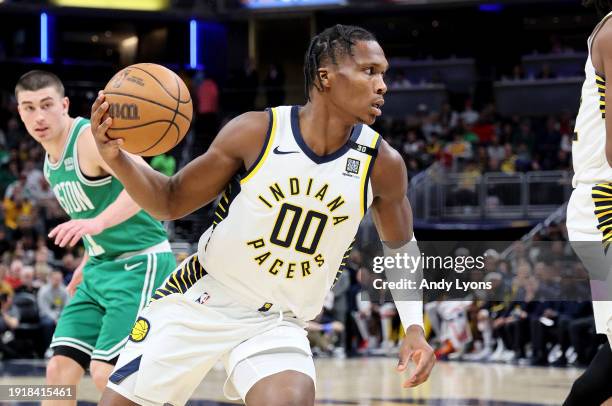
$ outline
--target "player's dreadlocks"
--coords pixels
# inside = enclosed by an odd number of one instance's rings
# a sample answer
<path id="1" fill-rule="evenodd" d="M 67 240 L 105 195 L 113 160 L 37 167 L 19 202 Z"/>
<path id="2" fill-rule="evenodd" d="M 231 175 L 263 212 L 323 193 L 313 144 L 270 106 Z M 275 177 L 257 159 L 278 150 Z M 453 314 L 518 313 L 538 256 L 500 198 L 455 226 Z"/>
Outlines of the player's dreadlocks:
<path id="1" fill-rule="evenodd" d="M 605 15 L 612 11 L 612 1 L 610 0 L 583 0 L 583 5 L 587 7 L 594 7 L 600 15 L 604 16 Z"/>
<path id="2" fill-rule="evenodd" d="M 352 55 L 352 47 L 359 41 L 376 41 L 375 35 L 364 29 L 356 26 L 338 24 L 334 26 L 326 29 L 314 37 L 312 39 L 305 55 L 304 67 L 305 85 L 305 95 L 307 100 L 310 100 L 310 91 L 314 85 L 318 91 L 322 91 L 322 86 L 321 79 L 318 74 L 318 70 L 322 64 L 330 62 L 337 65 L 337 59 L 345 55 Z"/>

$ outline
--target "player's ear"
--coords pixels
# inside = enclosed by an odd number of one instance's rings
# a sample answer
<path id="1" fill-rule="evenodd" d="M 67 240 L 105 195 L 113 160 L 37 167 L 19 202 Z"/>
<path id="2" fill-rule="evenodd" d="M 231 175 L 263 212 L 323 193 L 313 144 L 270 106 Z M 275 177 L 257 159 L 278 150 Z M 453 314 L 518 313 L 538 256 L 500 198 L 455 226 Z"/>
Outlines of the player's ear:
<path id="1" fill-rule="evenodd" d="M 63 115 L 67 115 L 68 114 L 69 106 L 69 98 L 67 97 L 65 97 L 62 99 Z"/>
<path id="2" fill-rule="evenodd" d="M 330 87 L 330 76 L 332 75 L 330 71 L 326 68 L 319 68 L 317 72 L 318 79 L 324 90 L 325 89 Z"/>

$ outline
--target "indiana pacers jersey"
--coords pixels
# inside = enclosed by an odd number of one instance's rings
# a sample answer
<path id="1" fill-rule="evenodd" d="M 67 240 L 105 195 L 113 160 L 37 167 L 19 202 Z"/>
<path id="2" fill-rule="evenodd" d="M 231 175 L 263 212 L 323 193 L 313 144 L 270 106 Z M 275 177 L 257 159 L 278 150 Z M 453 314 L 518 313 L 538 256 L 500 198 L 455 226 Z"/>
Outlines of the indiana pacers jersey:
<path id="1" fill-rule="evenodd" d="M 51 162 L 47 153 L 44 164 L 44 174 L 61 206 L 71 219 L 90 219 L 95 217 L 112 204 L 123 190 L 123 186 L 116 178 L 109 176 L 99 179 L 90 179 L 80 172 L 77 143 L 78 138 L 90 125 L 89 120 L 77 116 L 74 120 L 70 129 L 62 155 L 58 162 Z M 84 235 L 83 241 L 90 257 L 107 258 L 111 259 L 128 252 L 134 252 L 146 249 L 167 240 L 167 236 L 161 223 L 142 210 L 122 223 L 106 229 L 96 236 Z"/>
<path id="2" fill-rule="evenodd" d="M 606 136 L 605 121 L 605 110 L 606 102 L 605 98 L 606 80 L 604 74 L 596 71 L 593 65 L 591 57 L 591 48 L 593 39 L 601 27 L 612 14 L 611 12 L 600 22 L 588 40 L 588 56 L 585 67 L 585 80 L 582 88 L 580 109 L 576 121 L 573 146 L 572 144 L 573 166 L 575 173 L 572 186 L 576 187 L 579 183 L 592 184 L 612 181 L 612 169 L 607 161 L 605 153 Z"/>
<path id="3" fill-rule="evenodd" d="M 373 199 L 370 181 L 370 176 L 381 137 L 367 125 L 355 125 L 345 146 L 330 155 L 318 156 L 306 144 L 300 131 L 297 106 L 283 106 L 270 109 L 270 124 L 265 144 L 257 160 L 244 176 L 229 185 L 222 197 L 215 212 L 215 222 L 200 238 L 198 255 L 204 269 L 216 279 L 255 307 L 261 306 L 260 310 L 292 311 L 296 316 L 305 320 L 313 319 L 322 309 L 325 296 L 345 263 L 360 222 Z"/>

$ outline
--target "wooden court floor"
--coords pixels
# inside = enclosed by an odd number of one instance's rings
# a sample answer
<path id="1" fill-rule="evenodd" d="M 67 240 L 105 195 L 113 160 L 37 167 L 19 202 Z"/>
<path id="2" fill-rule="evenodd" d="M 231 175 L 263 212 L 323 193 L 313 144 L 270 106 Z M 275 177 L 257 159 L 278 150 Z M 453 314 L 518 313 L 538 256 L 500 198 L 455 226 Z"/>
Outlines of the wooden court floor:
<path id="1" fill-rule="evenodd" d="M 460 406 L 464 405 L 499 406 L 560 405 L 575 378 L 581 374 L 581 370 L 573 368 L 524 367 L 511 365 L 456 362 L 438 362 L 429 381 L 417 388 L 409 390 L 401 388 L 402 377 L 394 370 L 397 361 L 393 358 L 375 358 L 333 359 L 316 359 L 317 377 L 317 404 L 343 406 L 353 405 L 362 406 L 406 406 L 415 405 Z M 33 362 L 24 360 L 0 363 L 0 384 L 44 384 L 44 361 Z M 226 376 L 224 371 L 219 365 L 208 375 L 194 394 L 188 406 L 223 406 L 233 404 L 224 398 L 221 389 Z M 80 406 L 89 406 L 96 403 L 98 395 L 91 380 L 88 376 L 82 383 L 78 396 Z M 36 403 L 21 403 L 21 405 L 32 405 Z M 0 406 L 9 405 L 0 401 Z"/>

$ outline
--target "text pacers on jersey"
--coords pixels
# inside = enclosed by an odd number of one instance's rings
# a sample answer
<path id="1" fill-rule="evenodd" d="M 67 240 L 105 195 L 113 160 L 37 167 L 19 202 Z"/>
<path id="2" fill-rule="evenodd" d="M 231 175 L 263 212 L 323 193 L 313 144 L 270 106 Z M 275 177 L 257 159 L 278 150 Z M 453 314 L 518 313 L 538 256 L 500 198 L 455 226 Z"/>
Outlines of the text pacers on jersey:
<path id="1" fill-rule="evenodd" d="M 335 226 L 347 220 L 350 216 L 333 213 L 346 202 L 341 195 L 326 200 L 329 184 L 313 186 L 314 180 L 310 177 L 307 182 L 296 177 L 288 178 L 285 189 L 280 185 L 284 183 L 275 182 L 268 187 L 269 191 L 258 196 L 260 202 L 270 209 L 279 211 L 270 237 L 267 241 L 262 237 L 246 242 L 248 246 L 260 251 L 253 259 L 261 267 L 266 267 L 268 272 L 273 275 L 283 274 L 288 280 L 294 278 L 296 274 L 306 277 L 310 275 L 315 265 L 320 268 L 325 262 L 324 255 L 316 253 L 330 216 L 332 218 L 331 225 Z M 271 246 L 266 246 L 267 242 L 273 245 L 285 248 L 293 247 L 294 251 L 311 257 L 302 261 L 291 261 L 285 258 L 273 257 Z M 321 210 L 314 210 L 298 206 L 287 201 L 293 196 L 298 195 L 307 196 L 321 203 Z"/>

